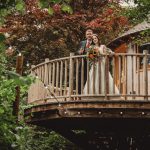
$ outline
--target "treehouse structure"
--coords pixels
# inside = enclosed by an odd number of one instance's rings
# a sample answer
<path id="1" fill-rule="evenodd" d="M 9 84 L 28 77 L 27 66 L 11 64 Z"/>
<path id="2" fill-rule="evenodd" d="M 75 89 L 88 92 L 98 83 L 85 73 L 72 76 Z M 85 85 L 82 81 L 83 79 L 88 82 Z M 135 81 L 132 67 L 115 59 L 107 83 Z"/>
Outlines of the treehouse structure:
<path id="1" fill-rule="evenodd" d="M 124 94 L 125 93 L 132 94 L 143 93 L 144 95 L 144 87 L 142 87 L 146 84 L 143 84 L 144 80 L 143 81 L 144 71 L 144 63 L 147 63 L 147 75 L 150 76 L 150 58 L 146 58 L 148 59 L 144 61 L 145 60 L 141 57 L 128 57 L 127 59 L 127 63 L 128 67 L 127 69 L 125 64 L 124 66 L 126 60 L 124 59 L 121 60 L 121 66 L 122 70 L 121 75 L 121 88 Z M 150 30 L 150 23 L 145 21 L 140 24 L 137 25 L 133 28 L 123 34 L 108 44 L 109 47 L 114 50 L 115 53 L 137 54 L 150 54 L 150 41 L 146 42 L 141 45 L 136 42 L 140 36 L 144 35 L 144 31 L 145 32 L 149 33 L 148 30 Z M 120 70 L 118 68 L 119 62 L 118 64 L 119 59 L 116 59 L 115 63 L 116 69 L 115 68 L 116 76 L 115 81 L 118 86 L 119 80 L 119 72 Z M 149 85 L 147 86 L 150 86 L 150 79 L 149 77 L 147 85 L 148 83 Z M 126 73 L 128 78 L 124 77 L 126 76 Z M 147 92 L 150 94 L 150 91 Z M 147 35 L 147 39 L 149 35 Z M 125 81 L 126 79 L 127 81 L 127 82 Z"/>
<path id="2" fill-rule="evenodd" d="M 87 75 L 87 91 L 85 95 L 83 91 L 84 87 L 84 78 L 85 64 L 88 73 L 91 67 L 88 59 L 85 59 L 86 56 L 82 55 L 75 56 L 72 52 L 69 57 L 61 58 L 53 60 L 45 59 L 45 62 L 31 67 L 31 74 L 36 77 L 36 81 L 31 86 L 28 93 L 28 104 L 32 104 L 31 107 L 25 110 L 25 117 L 27 117 L 27 122 L 53 130 L 59 133 L 83 149 L 89 150 L 98 149 L 118 149 L 122 150 L 133 149 L 146 149 L 146 147 L 150 147 L 150 136 L 149 138 L 150 130 L 150 79 L 149 62 L 150 54 L 148 54 L 149 49 L 144 49 L 144 53 L 140 53 L 142 48 L 132 45 L 132 40 L 127 43 L 125 41 L 129 34 L 127 31 L 128 35 L 125 34 L 111 42 L 108 46 L 116 51 L 116 53 L 112 55 L 105 55 L 101 56 L 105 61 L 105 65 L 104 70 L 101 70 L 102 64 L 101 62 L 102 58 L 99 58 L 98 62 L 98 72 L 99 78 L 104 71 L 105 75 L 104 92 L 101 92 L 101 84 L 99 84 L 99 93 L 95 95 L 95 89 L 93 85 L 93 93 L 89 94 L 89 87 L 96 82 L 94 77 L 92 83 L 89 82 L 89 72 Z M 110 72 L 113 79 L 113 86 L 112 84 L 113 93 L 109 93 L 109 74 Z M 115 86 L 119 88 L 119 93 L 115 94 Z M 95 75 L 95 71 L 93 71 L 93 78 Z M 79 77 L 79 72 L 81 72 L 81 77 Z M 81 91 L 79 91 L 79 87 L 81 87 Z M 150 27 L 149 23 L 147 27 Z"/>

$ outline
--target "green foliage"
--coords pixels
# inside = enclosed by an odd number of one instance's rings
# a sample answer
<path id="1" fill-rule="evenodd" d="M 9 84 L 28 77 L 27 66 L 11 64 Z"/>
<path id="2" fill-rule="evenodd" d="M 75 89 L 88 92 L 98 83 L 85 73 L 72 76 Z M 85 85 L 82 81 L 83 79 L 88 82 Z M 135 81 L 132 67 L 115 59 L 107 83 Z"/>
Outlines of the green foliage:
<path id="1" fill-rule="evenodd" d="M 25 8 L 25 4 L 23 0 L 19 0 L 16 5 L 16 10 L 22 12 L 23 12 Z"/>
<path id="2" fill-rule="evenodd" d="M 147 19 L 149 17 L 150 13 L 150 1 L 148 0 L 134 0 L 133 2 L 135 3 L 135 7 L 131 7 L 127 9 L 126 14 L 131 22 L 131 23 L 136 24 L 142 22 L 142 21 Z"/>
<path id="3" fill-rule="evenodd" d="M 22 125 L 15 128 L 16 132 L 15 136 L 17 140 L 13 143 L 13 148 L 14 146 L 15 150 L 61 150 L 68 150 L 66 149 L 75 150 L 79 150 L 78 148 L 68 141 L 58 134 L 57 134 L 53 131 L 49 131 L 45 129 L 34 126 L 27 126 L 24 124 L 22 124 Z"/>
<path id="4" fill-rule="evenodd" d="M 15 131 L 16 125 L 17 127 L 16 121 L 16 117 L 12 115 L 13 107 L 13 103 L 15 99 L 16 93 L 15 88 L 17 87 L 15 86 L 20 86 L 21 90 L 21 99 L 23 99 L 24 95 L 32 81 L 33 80 L 29 77 L 21 77 L 15 73 L 10 71 L 7 71 L 6 68 L 7 64 L 7 60 L 5 54 L 5 49 L 6 49 L 5 45 L 2 41 L 6 40 L 5 39 L 3 35 L 1 33 L 0 52 L 0 145 L 2 150 L 12 149 L 11 146 L 12 144 L 13 146 L 14 141 L 18 141 L 17 136 Z"/>
<path id="5" fill-rule="evenodd" d="M 21 93 L 20 98 L 20 118 L 23 118 L 23 113 L 25 108 L 28 108 L 33 106 L 31 105 L 26 105 L 26 101 L 28 88 L 29 86 L 34 80 L 33 78 L 29 76 L 25 77 L 22 77 L 14 72 L 15 68 L 11 68 L 11 70 L 7 70 L 8 66 L 8 59 L 10 62 L 10 58 L 7 58 L 5 51 L 7 47 L 6 43 L 8 39 L 1 33 L 0 34 L 0 149 L 3 150 L 45 150 L 50 149 L 48 150 L 63 149 L 61 150 L 71 149 L 73 150 L 78 149 L 71 143 L 70 143 L 65 139 L 59 135 L 53 132 L 46 131 L 45 129 L 40 129 L 34 126 L 28 126 L 25 124 L 23 119 L 21 119 L 19 123 L 16 123 L 16 117 L 12 115 L 13 109 L 13 103 L 15 99 L 16 93 L 15 88 L 16 86 L 20 86 Z M 6 16 L 12 11 L 14 11 L 14 5 L 8 5 L 8 3 L 7 2 L 4 8 L 0 10 L 1 12 L 0 17 L 1 23 L 4 23 L 5 19 Z M 20 12 L 21 13 L 24 9 L 24 5 L 23 1 L 18 0 L 15 6 L 16 10 Z M 53 10 L 49 6 L 49 14 L 53 14 Z M 16 53 L 13 57 L 14 61 L 16 58 Z M 15 61 L 13 65 L 14 67 L 15 65 Z M 10 10 L 8 9 L 11 8 Z"/>
<path id="6" fill-rule="evenodd" d="M 65 12 L 72 14 L 73 12 L 72 8 L 68 5 L 64 4 L 62 6 L 62 10 Z"/>
<path id="7" fill-rule="evenodd" d="M 3 42 L 5 40 L 5 36 L 2 34 L 0 34 L 0 42 Z"/>
<path id="8" fill-rule="evenodd" d="M 1 9 L 0 10 L 0 26 L 5 22 L 5 18 L 9 13 L 10 15 L 11 10 L 3 8 Z"/>
<path id="9" fill-rule="evenodd" d="M 137 45 L 141 45 L 145 43 L 149 43 L 150 41 L 150 29 L 143 31 L 139 33 L 136 37 L 132 37 L 133 42 L 137 44 Z"/>
<path id="10" fill-rule="evenodd" d="M 50 7 L 49 6 L 48 11 L 49 15 L 53 15 L 54 13 L 53 9 Z"/>
<path id="11" fill-rule="evenodd" d="M 16 0 L 1 0 L 0 3 L 0 9 L 8 8 L 9 7 L 13 7 L 15 4 Z"/>
<path id="12" fill-rule="evenodd" d="M 120 25 L 119 18 L 119 12 L 122 11 L 118 6 L 109 4 L 106 8 L 104 3 L 98 5 L 94 3 L 91 4 L 80 1 L 75 2 L 70 5 L 71 0 L 40 0 L 38 4 L 42 9 L 37 8 L 37 11 L 23 14 L 25 8 L 25 4 L 23 0 L 17 0 L 14 4 L 14 1 L 8 0 L 3 3 L 3 7 L 0 10 L 0 22 L 1 24 L 5 22 L 6 27 L 11 28 L 11 36 L 6 39 L 4 35 L 0 33 L 0 145 L 0 149 L 5 150 L 15 149 L 16 150 L 55 150 L 60 149 L 64 150 L 69 149 L 77 149 L 76 147 L 54 132 L 49 132 L 44 129 L 40 129 L 34 126 L 27 126 L 23 121 L 16 125 L 16 118 L 12 114 L 13 103 L 15 99 L 15 87 L 19 85 L 21 88 L 21 96 L 20 115 L 22 116 L 25 108 L 33 107 L 30 105 L 26 105 L 26 98 L 28 87 L 35 80 L 30 77 L 21 77 L 17 74 L 11 70 L 7 71 L 8 65 L 7 58 L 10 62 L 11 58 L 5 56 L 5 48 L 10 45 L 14 45 L 25 54 L 25 63 L 27 60 L 34 64 L 38 63 L 48 57 L 52 58 L 61 57 L 69 54 L 70 50 L 75 51 L 80 40 L 84 38 L 84 29 L 89 25 L 97 29 L 98 33 L 100 34 L 101 40 L 106 41 L 112 37 L 112 39 L 122 31 L 126 21 L 122 16 L 121 21 L 123 26 Z M 149 0 L 139 0 L 138 7 L 130 9 L 126 12 L 130 19 L 143 19 L 148 13 Z M 44 11 L 44 7 L 48 9 L 48 14 Z M 17 11 L 22 14 L 17 15 L 13 14 Z M 8 16 L 7 20 L 5 20 L 7 15 L 12 12 L 15 12 Z M 80 131 L 74 131 L 79 134 L 83 132 Z M 3 44 L 4 40 L 7 45 Z M 11 57 L 15 59 L 16 56 Z M 144 37 L 146 35 L 142 33 Z M 60 7 L 62 11 L 59 10 Z M 53 4 L 57 3 L 57 5 Z"/>
<path id="13" fill-rule="evenodd" d="M 49 1 L 41 0 L 38 2 L 38 4 L 41 8 L 45 8 L 48 7 L 49 3 Z"/>
<path id="14" fill-rule="evenodd" d="M 63 1 L 64 0 L 49 0 L 54 3 L 59 3 Z"/>

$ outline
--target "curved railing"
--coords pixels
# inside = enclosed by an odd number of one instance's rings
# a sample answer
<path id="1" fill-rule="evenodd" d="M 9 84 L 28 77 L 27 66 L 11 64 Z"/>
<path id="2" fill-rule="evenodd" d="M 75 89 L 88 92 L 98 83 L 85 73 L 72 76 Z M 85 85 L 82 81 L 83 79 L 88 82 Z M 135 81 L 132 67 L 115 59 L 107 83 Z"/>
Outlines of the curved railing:
<path id="1" fill-rule="evenodd" d="M 37 77 L 36 82 L 32 84 L 29 90 L 28 95 L 28 103 L 41 103 L 46 102 L 65 101 L 85 99 L 88 100 L 88 99 L 93 100 L 91 99 L 102 100 L 116 100 L 120 99 L 127 100 L 150 100 L 150 73 L 148 61 L 150 55 L 146 53 L 144 54 L 135 54 L 117 53 L 110 55 L 106 55 L 100 56 L 98 60 L 91 65 L 89 61 L 85 55 L 79 55 L 75 56 L 71 52 L 70 57 L 66 57 L 58 59 L 53 60 L 45 59 L 46 61 L 36 66 L 32 66 L 31 73 L 32 75 Z M 90 76 L 90 71 L 93 66 L 93 78 L 91 83 Z M 86 81 L 87 86 L 86 93 L 84 90 L 85 82 Z M 98 81 L 95 80 L 96 75 L 98 75 L 100 80 Z M 115 93 L 116 86 L 120 93 Z M 89 92 L 89 90 L 92 86 L 92 93 Z M 112 77 L 112 81 L 110 79 L 110 74 Z M 102 74 L 104 77 L 102 82 Z M 95 83 L 99 86 L 95 87 Z M 96 88 L 99 89 L 97 93 Z M 103 81 L 103 87 L 101 86 Z M 110 88 L 112 91 L 110 94 Z M 114 84 L 109 84 L 111 82 Z"/>

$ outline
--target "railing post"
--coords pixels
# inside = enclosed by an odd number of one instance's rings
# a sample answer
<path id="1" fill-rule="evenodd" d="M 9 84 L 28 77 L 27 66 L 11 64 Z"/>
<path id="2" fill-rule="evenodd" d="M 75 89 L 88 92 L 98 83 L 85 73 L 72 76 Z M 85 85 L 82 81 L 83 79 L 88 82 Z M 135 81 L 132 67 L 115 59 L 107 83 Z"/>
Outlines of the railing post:
<path id="1" fill-rule="evenodd" d="M 33 73 L 33 67 L 34 69 L 35 65 L 31 65 L 31 75 L 35 75 L 34 71 Z"/>
<path id="2" fill-rule="evenodd" d="M 148 52 L 149 51 L 145 50 L 142 52 L 145 54 L 144 59 L 143 74 L 144 72 L 144 92 L 145 96 L 144 99 L 147 100 L 148 100 L 148 95 L 147 97 L 148 93 L 148 78 L 147 65 L 147 56 Z"/>
<path id="3" fill-rule="evenodd" d="M 48 82 L 48 67 L 47 62 L 49 62 L 49 58 L 46 58 L 45 61 L 45 67 L 44 78 L 44 82 L 47 86 Z"/>
<path id="4" fill-rule="evenodd" d="M 35 85 L 34 87 L 35 84 L 36 83 L 32 84 L 32 86 L 31 86 L 29 91 L 28 89 L 28 102 L 27 100 L 28 103 L 32 102 L 33 99 L 34 101 L 35 97 L 35 87 L 34 89 Z M 34 73 L 33 69 L 35 66 L 36 65 L 31 65 L 31 74 L 32 76 L 36 76 L 35 71 Z"/>
<path id="5" fill-rule="evenodd" d="M 47 58 L 45 59 L 45 63 L 44 76 L 44 83 L 47 87 L 48 85 L 48 75 L 49 71 L 48 70 L 48 66 L 49 58 Z M 47 94 L 49 94 L 47 90 L 45 90 L 44 95 L 44 97 L 50 96 Z"/>
<path id="6" fill-rule="evenodd" d="M 73 93 L 73 60 L 72 56 L 74 56 L 74 53 L 70 53 L 70 62 L 69 66 L 70 64 L 69 69 L 69 100 L 71 100 L 71 96 Z"/>

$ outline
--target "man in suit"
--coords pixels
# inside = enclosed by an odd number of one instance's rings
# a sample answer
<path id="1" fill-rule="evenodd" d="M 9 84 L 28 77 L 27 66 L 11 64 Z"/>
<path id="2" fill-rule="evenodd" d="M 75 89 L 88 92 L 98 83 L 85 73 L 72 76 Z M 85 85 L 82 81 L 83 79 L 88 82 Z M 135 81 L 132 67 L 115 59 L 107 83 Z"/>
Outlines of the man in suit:
<path id="1" fill-rule="evenodd" d="M 85 55 L 86 54 L 88 49 L 92 43 L 93 30 L 89 28 L 88 28 L 85 33 L 86 40 L 80 42 L 80 44 L 78 52 L 79 55 Z M 78 88 L 79 86 L 78 90 L 78 94 L 81 94 L 81 69 L 82 65 L 80 62 L 79 69 L 79 73 Z M 85 85 L 87 78 L 87 62 L 85 57 L 84 62 L 84 85 Z"/>
<path id="2" fill-rule="evenodd" d="M 83 55 L 87 53 L 87 50 L 92 43 L 93 30 L 89 28 L 88 28 L 85 33 L 86 39 L 86 40 L 80 42 L 80 44 L 78 54 Z"/>

